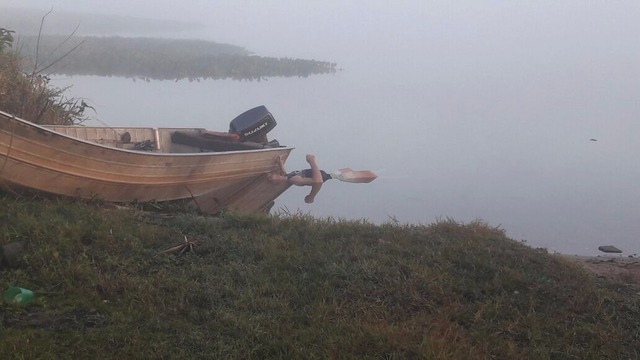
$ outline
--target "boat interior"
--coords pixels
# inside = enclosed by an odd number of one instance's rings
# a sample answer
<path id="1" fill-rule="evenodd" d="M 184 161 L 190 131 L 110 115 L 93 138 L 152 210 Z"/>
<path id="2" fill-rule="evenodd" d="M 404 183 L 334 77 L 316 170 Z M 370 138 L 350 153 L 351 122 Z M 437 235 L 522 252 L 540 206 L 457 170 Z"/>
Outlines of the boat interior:
<path id="1" fill-rule="evenodd" d="M 264 106 L 259 106 L 245 112 L 231 121 L 229 132 L 214 132 L 199 128 L 134 128 L 100 127 L 47 125 L 46 128 L 72 137 L 100 144 L 105 146 L 136 151 L 147 151 L 165 153 L 186 153 L 236 151 L 280 147 L 279 143 L 274 140 L 268 142 L 267 133 L 277 125 L 273 117 Z"/>
<path id="2" fill-rule="evenodd" d="M 188 134 L 197 138 L 204 129 L 166 128 L 119 128 L 97 127 L 73 126 L 53 126 L 44 126 L 49 129 L 69 136 L 88 141 L 97 143 L 101 145 L 129 150 L 160 152 L 165 153 L 189 153 L 202 152 L 206 150 L 194 145 L 185 144 L 172 141 L 172 135 L 177 131 Z"/>

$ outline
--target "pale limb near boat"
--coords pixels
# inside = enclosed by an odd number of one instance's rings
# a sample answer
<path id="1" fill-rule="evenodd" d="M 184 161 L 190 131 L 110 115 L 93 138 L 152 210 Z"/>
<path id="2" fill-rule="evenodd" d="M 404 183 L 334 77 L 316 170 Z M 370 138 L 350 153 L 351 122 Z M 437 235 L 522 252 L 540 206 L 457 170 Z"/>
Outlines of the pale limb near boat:
<path id="1" fill-rule="evenodd" d="M 369 170 L 353 170 L 350 168 L 341 168 L 331 174 L 332 178 L 345 182 L 354 183 L 369 183 L 376 179 L 377 175 L 373 172 Z"/>
<path id="2" fill-rule="evenodd" d="M 215 151 L 204 148 L 208 142 L 189 144 L 189 137 L 196 139 L 206 130 L 191 128 L 120 128 L 73 126 L 40 126 L 0 111 L 0 185 L 9 189 L 29 189 L 57 195 L 119 203 L 189 200 L 203 213 L 216 214 L 223 210 L 255 213 L 268 211 L 273 202 L 288 187 L 271 184 L 266 175 L 277 169 L 276 160 L 281 155 L 285 160 L 293 148 L 247 142 L 247 150 Z M 261 135 L 266 140 L 266 132 L 276 124 L 259 121 L 255 132 L 248 135 Z M 270 115 L 263 106 L 247 111 L 252 116 Z M 210 140 L 220 150 L 220 140 Z M 231 148 L 237 148 L 241 143 L 234 143 Z M 176 134 L 184 135 L 178 140 Z M 254 139 L 248 136 L 242 140 Z"/>

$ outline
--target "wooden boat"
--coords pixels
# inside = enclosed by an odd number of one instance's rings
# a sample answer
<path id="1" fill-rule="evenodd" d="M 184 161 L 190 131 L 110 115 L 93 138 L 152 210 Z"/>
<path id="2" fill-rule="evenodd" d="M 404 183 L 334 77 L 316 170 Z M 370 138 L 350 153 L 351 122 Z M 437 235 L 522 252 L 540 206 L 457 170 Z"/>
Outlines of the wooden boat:
<path id="1" fill-rule="evenodd" d="M 281 155 L 286 159 L 293 148 L 249 145 L 248 150 L 238 150 L 224 151 L 212 151 L 205 149 L 207 141 L 190 144 L 184 139 L 195 138 L 205 129 L 165 128 L 121 128 L 70 126 L 40 126 L 0 111 L 0 185 L 9 189 L 28 189 L 64 196 L 120 203 L 185 200 L 189 201 L 204 213 L 215 214 L 225 209 L 253 213 L 268 211 L 273 202 L 288 187 L 271 184 L 266 178 L 268 173 L 277 169 L 276 158 Z M 183 135 L 180 144 L 171 140 L 176 133 Z M 217 150 L 224 150 L 217 143 Z"/>

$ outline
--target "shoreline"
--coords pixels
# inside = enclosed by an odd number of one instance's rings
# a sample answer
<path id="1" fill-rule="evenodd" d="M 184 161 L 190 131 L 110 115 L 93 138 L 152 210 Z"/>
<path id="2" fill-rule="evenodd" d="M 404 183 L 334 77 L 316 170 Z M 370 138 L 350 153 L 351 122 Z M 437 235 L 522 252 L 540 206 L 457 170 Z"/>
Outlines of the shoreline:
<path id="1" fill-rule="evenodd" d="M 556 254 L 556 256 L 566 259 L 579 265 L 593 274 L 598 277 L 625 284 L 640 287 L 640 257 L 619 255 L 604 255 L 590 256 L 578 255 Z"/>

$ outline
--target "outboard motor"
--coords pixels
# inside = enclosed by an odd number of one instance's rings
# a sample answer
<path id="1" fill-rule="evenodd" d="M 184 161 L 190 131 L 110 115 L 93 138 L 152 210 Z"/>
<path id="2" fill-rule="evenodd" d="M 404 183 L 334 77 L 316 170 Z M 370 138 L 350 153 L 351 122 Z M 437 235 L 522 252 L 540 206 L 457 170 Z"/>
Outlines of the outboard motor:
<path id="1" fill-rule="evenodd" d="M 230 123 L 229 133 L 237 133 L 240 137 L 240 141 L 246 141 L 267 144 L 267 133 L 273 129 L 276 125 L 275 119 L 265 106 L 258 106 L 247 111 L 234 118 Z"/>

